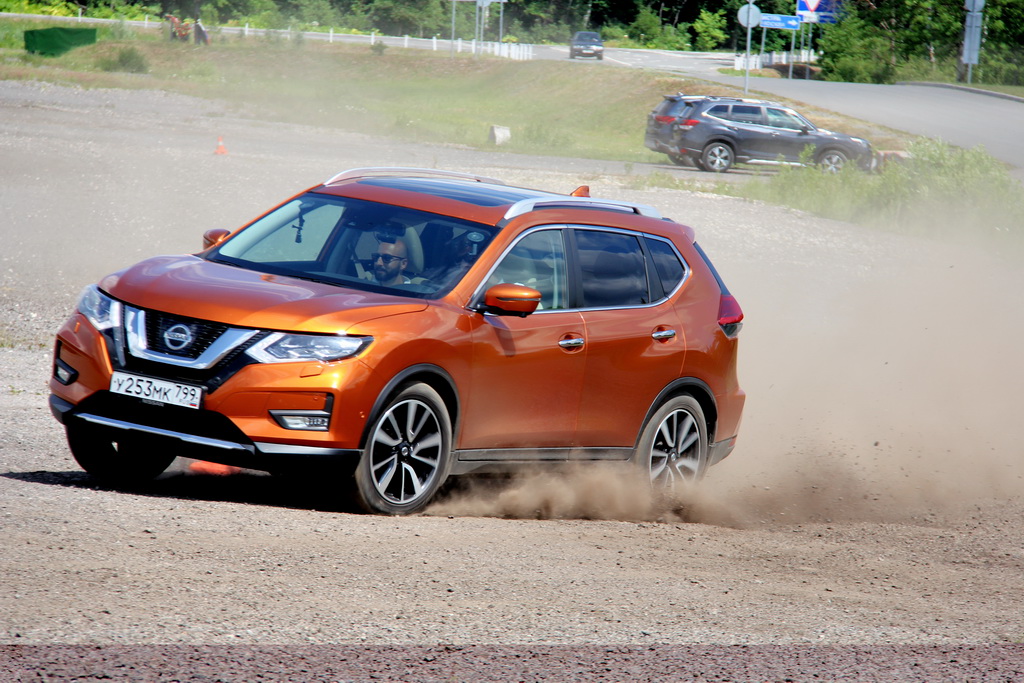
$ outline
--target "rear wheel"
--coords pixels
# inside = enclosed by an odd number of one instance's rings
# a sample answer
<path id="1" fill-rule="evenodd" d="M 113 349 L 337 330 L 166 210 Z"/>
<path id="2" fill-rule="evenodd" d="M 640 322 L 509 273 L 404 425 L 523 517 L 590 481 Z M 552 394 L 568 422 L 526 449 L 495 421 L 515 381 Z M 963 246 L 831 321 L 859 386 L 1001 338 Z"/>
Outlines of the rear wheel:
<path id="1" fill-rule="evenodd" d="M 427 384 L 414 384 L 405 389 L 389 402 L 373 423 L 356 472 L 357 497 L 361 505 L 370 512 L 389 514 L 409 514 L 420 510 L 426 506 L 447 478 L 450 466 L 451 434 L 450 420 L 442 398 Z"/>
<path id="2" fill-rule="evenodd" d="M 634 459 L 655 493 L 672 495 L 686 486 L 697 482 L 702 478 L 707 466 L 708 454 L 708 440 L 706 420 L 701 405 L 691 396 L 685 395 L 671 398 L 657 410 L 644 428 Z"/>
<path id="3" fill-rule="evenodd" d="M 151 437 L 126 431 L 105 429 L 86 423 L 74 423 L 67 426 L 66 433 L 68 444 L 74 458 L 82 468 L 91 475 L 106 482 L 118 485 L 129 485 L 143 483 L 154 479 L 166 470 L 174 460 L 176 456 L 165 443 Z"/>
<path id="4" fill-rule="evenodd" d="M 674 165 L 684 167 L 693 167 L 694 163 L 689 156 L 680 154 L 667 154 L 668 158 Z"/>
<path id="5" fill-rule="evenodd" d="M 704 148 L 701 157 L 701 161 L 705 170 L 712 172 L 720 173 L 728 171 L 732 166 L 734 162 L 734 153 L 732 149 L 728 144 L 721 142 L 712 142 Z"/>

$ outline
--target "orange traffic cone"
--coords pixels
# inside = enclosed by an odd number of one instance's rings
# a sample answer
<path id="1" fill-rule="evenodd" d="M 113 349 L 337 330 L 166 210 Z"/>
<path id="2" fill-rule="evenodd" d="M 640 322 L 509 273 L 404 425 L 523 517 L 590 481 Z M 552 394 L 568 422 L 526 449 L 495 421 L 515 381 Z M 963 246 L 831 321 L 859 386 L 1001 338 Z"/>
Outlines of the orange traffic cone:
<path id="1" fill-rule="evenodd" d="M 194 473 L 211 475 L 224 476 L 236 474 L 240 472 L 241 468 L 234 466 L 225 465 L 206 461 L 195 461 L 189 465 L 189 470 Z"/>
<path id="2" fill-rule="evenodd" d="M 218 135 L 218 143 L 214 153 L 216 155 L 227 155 L 228 153 L 223 143 L 223 137 Z"/>

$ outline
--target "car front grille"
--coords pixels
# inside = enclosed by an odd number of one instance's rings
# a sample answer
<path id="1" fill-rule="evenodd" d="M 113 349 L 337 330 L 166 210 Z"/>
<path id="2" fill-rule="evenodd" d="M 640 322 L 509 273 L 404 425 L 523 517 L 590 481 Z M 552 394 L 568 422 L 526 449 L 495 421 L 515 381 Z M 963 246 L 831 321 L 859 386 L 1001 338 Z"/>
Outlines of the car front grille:
<path id="1" fill-rule="evenodd" d="M 147 311 L 145 331 L 148 348 L 159 353 L 181 356 L 192 359 L 198 358 L 217 339 L 228 329 L 228 325 L 174 316 L 157 311 Z M 175 348 L 168 343 L 168 339 L 174 338 L 168 334 L 182 328 L 187 329 L 192 341 L 182 349 Z"/>

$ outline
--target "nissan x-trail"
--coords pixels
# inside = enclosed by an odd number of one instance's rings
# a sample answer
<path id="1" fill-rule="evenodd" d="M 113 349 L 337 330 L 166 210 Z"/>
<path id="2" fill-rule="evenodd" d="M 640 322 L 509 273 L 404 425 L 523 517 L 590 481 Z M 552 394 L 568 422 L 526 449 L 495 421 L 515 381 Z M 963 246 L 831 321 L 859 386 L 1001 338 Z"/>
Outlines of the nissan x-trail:
<path id="1" fill-rule="evenodd" d="M 497 180 L 425 169 L 355 169 L 300 193 L 233 233 L 210 229 L 198 254 L 157 256 L 105 277 L 83 291 L 76 310 L 57 334 L 51 383 L 51 412 L 63 423 L 72 455 L 89 474 L 119 486 L 156 478 L 178 457 L 271 472 L 304 471 L 318 477 L 330 475 L 368 511 L 398 515 L 423 509 L 450 476 L 586 461 L 619 462 L 658 492 L 695 481 L 734 448 L 744 400 L 735 369 L 742 312 L 687 226 L 662 217 L 651 207 L 588 197 L 584 186 L 570 196 L 504 185 Z"/>

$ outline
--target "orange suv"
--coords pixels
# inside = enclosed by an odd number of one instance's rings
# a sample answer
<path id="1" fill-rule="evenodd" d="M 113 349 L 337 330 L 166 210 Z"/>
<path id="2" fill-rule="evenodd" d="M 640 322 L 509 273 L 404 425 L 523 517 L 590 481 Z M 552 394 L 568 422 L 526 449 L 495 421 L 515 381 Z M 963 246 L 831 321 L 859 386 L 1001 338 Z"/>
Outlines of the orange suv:
<path id="1" fill-rule="evenodd" d="M 584 186 L 569 196 L 510 186 L 493 179 L 428 169 L 372 168 L 351 170 L 298 194 L 234 233 L 213 229 L 204 235 L 204 250 L 194 255 L 157 256 L 106 277 L 83 291 L 77 309 L 57 334 L 50 397 L 51 412 L 64 425 L 71 452 L 84 471 L 118 485 L 156 478 L 179 456 L 271 472 L 335 464 L 322 470 L 346 484 L 367 511 L 398 515 L 423 509 L 449 476 L 578 461 L 631 461 L 657 490 L 696 480 L 733 450 L 745 397 L 736 376 L 737 338 L 743 314 L 688 227 L 664 218 L 652 207 L 589 197 Z"/>

